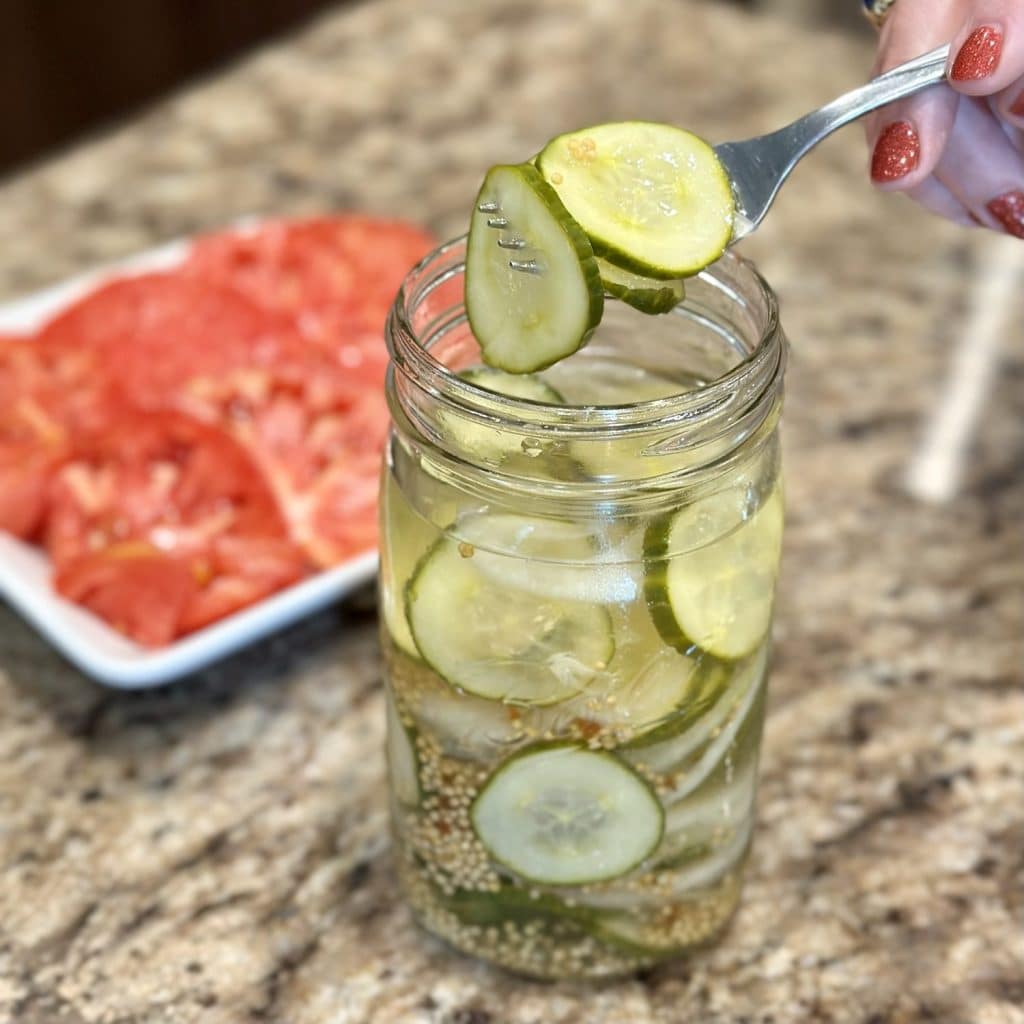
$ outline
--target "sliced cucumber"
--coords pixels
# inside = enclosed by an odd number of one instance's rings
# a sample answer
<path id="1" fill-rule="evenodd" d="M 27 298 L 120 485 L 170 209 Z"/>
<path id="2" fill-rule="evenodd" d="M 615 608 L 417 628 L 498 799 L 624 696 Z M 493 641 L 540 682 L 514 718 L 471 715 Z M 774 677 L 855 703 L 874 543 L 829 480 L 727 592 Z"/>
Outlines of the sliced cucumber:
<path id="1" fill-rule="evenodd" d="M 749 757 L 727 782 L 715 787 L 715 791 L 698 799 L 685 800 L 669 808 L 665 816 L 665 839 L 658 853 L 658 859 L 671 854 L 686 843 L 713 841 L 718 830 L 736 828 L 753 812 L 757 775 L 757 760 Z"/>
<path id="2" fill-rule="evenodd" d="M 446 755 L 463 760 L 491 761 L 505 756 L 526 736 L 518 708 L 458 692 L 438 680 L 437 687 L 420 694 L 410 713 L 420 729 L 438 742 Z"/>
<path id="3" fill-rule="evenodd" d="M 574 921 L 583 924 L 589 924 L 595 915 L 584 908 L 571 906 L 554 895 L 512 884 L 505 884 L 497 892 L 483 892 L 467 890 L 458 890 L 453 893 L 439 895 L 440 902 L 466 924 L 482 927 L 495 926 L 499 927 L 508 922 L 522 922 L 538 919 Z"/>
<path id="4" fill-rule="evenodd" d="M 724 664 L 701 653 L 695 649 L 690 659 L 696 661 L 696 668 L 687 699 L 669 719 L 627 744 L 624 750 L 634 761 L 640 760 L 645 753 L 652 751 L 656 754 L 674 743 L 684 734 L 700 733 L 712 726 L 705 726 L 705 722 L 714 720 L 718 703 L 726 687 L 728 672 Z M 656 771 L 661 770 L 657 756 L 648 767 Z M 632 750 L 638 750 L 638 757 L 632 757 Z"/>
<path id="5" fill-rule="evenodd" d="M 434 540 L 436 530 L 417 515 L 394 477 L 394 467 L 389 465 L 384 472 L 380 499 L 381 503 L 381 550 L 380 595 L 382 618 L 387 634 L 396 647 L 413 658 L 420 659 L 405 616 L 403 584 Z"/>
<path id="6" fill-rule="evenodd" d="M 406 806 L 418 805 L 421 795 L 419 780 L 419 765 L 412 737 L 400 716 L 390 691 L 386 688 L 386 698 L 387 749 L 390 785 L 393 793 L 400 803 Z"/>
<path id="7" fill-rule="evenodd" d="M 467 369 L 458 373 L 461 378 L 479 387 L 504 395 L 544 404 L 564 404 L 564 398 L 556 389 L 534 374 L 513 374 L 491 367 L 484 366 Z"/>
<path id="8" fill-rule="evenodd" d="M 752 743 L 759 742 L 763 708 L 764 687 L 756 686 L 750 690 L 721 731 L 711 740 L 692 764 L 687 764 L 678 770 L 668 774 L 669 785 L 663 793 L 663 800 L 670 805 L 682 800 L 708 782 L 716 772 L 726 773 L 735 759 L 740 756 L 740 749 L 747 745 L 740 740 L 741 730 L 747 730 L 748 736 L 752 729 L 757 731 Z"/>
<path id="9" fill-rule="evenodd" d="M 614 603 L 631 601 L 641 592 L 642 580 L 636 558 L 626 545 L 598 535 L 594 525 L 511 514 L 496 513 L 465 516 L 455 527 L 459 539 L 473 547 L 475 566 L 497 586 L 513 588 L 542 597 L 596 603 Z"/>
<path id="10" fill-rule="evenodd" d="M 489 572 L 470 542 L 445 536 L 424 557 L 408 585 L 406 595 L 407 616 L 417 648 L 430 666 L 453 686 L 482 697 L 514 703 L 540 705 L 561 701 L 579 692 L 597 673 L 605 670 L 615 650 L 610 614 L 600 605 L 519 589 Z"/>
<path id="11" fill-rule="evenodd" d="M 643 313 L 657 315 L 669 312 L 685 299 L 685 288 L 682 280 L 665 281 L 643 276 L 619 267 L 605 259 L 598 257 L 598 265 L 603 286 L 607 295 L 624 302 Z"/>
<path id="12" fill-rule="evenodd" d="M 733 719 L 744 719 L 762 686 L 768 655 L 767 645 L 756 656 L 735 666 L 714 662 L 702 667 L 702 684 L 694 701 L 677 716 L 658 728 L 640 737 L 621 751 L 633 764 L 642 764 L 647 770 L 662 774 L 676 774 L 686 765 L 691 756 L 700 751 L 715 737 L 720 736 Z"/>
<path id="13" fill-rule="evenodd" d="M 599 915 L 587 931 L 608 944 L 640 956 L 668 956 L 708 939 L 720 928 L 735 907 L 739 892 L 740 878 L 737 870 L 742 864 L 750 844 L 753 823 L 748 821 L 727 843 L 712 854 L 689 866 L 664 875 L 670 880 L 666 887 L 648 892 L 630 893 L 622 890 L 588 896 L 587 909 L 604 908 L 606 912 Z M 679 929 L 680 917 L 684 922 L 691 913 L 693 927 Z"/>
<path id="14" fill-rule="evenodd" d="M 447 434 L 456 439 L 460 447 L 485 460 L 497 462 L 511 456 L 521 454 L 523 435 L 503 429 L 490 421 L 482 422 L 471 415 L 452 408 L 439 409 L 437 415 Z M 459 377 L 481 388 L 504 395 L 544 404 L 563 404 L 563 398 L 556 390 L 534 375 L 528 374 L 513 374 L 489 367 L 476 367 L 459 372 Z"/>
<path id="15" fill-rule="evenodd" d="M 666 641 L 685 651 L 695 645 L 722 659 L 735 660 L 754 652 L 769 630 L 782 538 L 783 508 L 780 490 L 774 489 L 750 518 L 740 519 L 745 497 L 732 488 L 682 508 L 666 519 L 650 525 L 645 540 L 646 573 L 645 592 L 653 620 Z"/>
<path id="16" fill-rule="evenodd" d="M 603 311 L 603 291 L 591 244 L 536 168 L 529 164 L 491 167 L 482 185 L 471 220 L 465 269 L 465 303 L 468 319 L 488 365 L 513 373 L 527 373 L 542 369 L 578 350 L 599 322 Z"/>
<path id="17" fill-rule="evenodd" d="M 593 352 L 588 352 L 586 372 L 581 374 L 579 367 L 573 363 L 557 364 L 549 369 L 545 376 L 565 397 L 569 404 L 579 406 L 602 405 L 620 405 L 654 400 L 678 395 L 699 385 L 691 384 Z"/>
<path id="18" fill-rule="evenodd" d="M 651 278 L 672 279 L 693 275 L 719 258 L 732 237 L 735 206 L 730 180 L 712 148 L 697 136 L 667 124 L 635 121 L 605 124 L 559 136 L 546 145 L 536 163 L 545 179 L 552 184 L 567 210 L 589 236 L 595 252 L 619 266 Z"/>
<path id="19" fill-rule="evenodd" d="M 586 730 L 588 724 L 601 727 L 616 738 L 640 736 L 669 720 L 691 701 L 693 689 L 699 685 L 699 667 L 695 661 L 664 645 L 658 645 L 642 656 L 639 650 L 617 650 L 611 664 L 606 686 L 591 683 L 585 691 L 562 706 L 567 719 Z M 629 632 L 627 623 L 622 631 Z"/>
<path id="20" fill-rule="evenodd" d="M 763 673 L 752 673 L 747 684 L 736 702 L 722 702 L 725 706 L 725 716 L 714 715 L 718 722 L 708 731 L 703 721 L 673 740 L 648 747 L 623 752 L 631 762 L 663 775 L 662 799 L 670 805 L 680 801 L 700 788 L 722 765 L 745 726 L 751 721 L 760 730 L 761 700 L 764 694 Z"/>
<path id="21" fill-rule="evenodd" d="M 729 839 L 710 854 L 682 868 L 659 872 L 660 877 L 666 884 L 647 890 L 623 886 L 614 886 L 574 891 L 570 897 L 584 909 L 618 911 L 631 915 L 637 926 L 646 921 L 651 912 L 665 905 L 667 899 L 686 901 L 699 897 L 704 890 L 721 882 L 726 875 L 738 867 L 748 849 L 753 830 L 753 818 L 747 818 L 734 832 Z"/>
<path id="22" fill-rule="evenodd" d="M 610 753 L 594 751 L 574 745 L 550 745 L 531 748 L 509 759 L 492 774 L 472 804 L 471 817 L 476 834 L 492 857 L 522 878 L 545 885 L 580 885 L 609 880 L 627 873 L 651 854 L 661 840 L 664 816 L 660 803 L 647 783 L 627 765 Z"/>

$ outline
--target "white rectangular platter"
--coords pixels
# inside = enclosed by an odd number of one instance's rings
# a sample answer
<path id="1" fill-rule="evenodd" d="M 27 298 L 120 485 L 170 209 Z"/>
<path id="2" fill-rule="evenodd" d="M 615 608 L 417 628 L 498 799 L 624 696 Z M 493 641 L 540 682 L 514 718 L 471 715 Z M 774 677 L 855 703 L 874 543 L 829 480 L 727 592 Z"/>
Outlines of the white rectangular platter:
<path id="1" fill-rule="evenodd" d="M 122 636 L 83 608 L 62 599 L 51 586 L 51 569 L 44 551 L 0 531 L 0 595 L 69 660 L 100 683 L 124 689 L 137 689 L 163 684 L 196 671 L 241 648 L 339 600 L 374 577 L 377 566 L 377 552 L 368 552 L 306 579 L 212 625 L 160 649 L 145 648 Z M 175 242 L 0 306 L 0 332 L 30 332 L 95 285 L 111 275 L 173 268 L 187 254 L 188 242 Z"/>

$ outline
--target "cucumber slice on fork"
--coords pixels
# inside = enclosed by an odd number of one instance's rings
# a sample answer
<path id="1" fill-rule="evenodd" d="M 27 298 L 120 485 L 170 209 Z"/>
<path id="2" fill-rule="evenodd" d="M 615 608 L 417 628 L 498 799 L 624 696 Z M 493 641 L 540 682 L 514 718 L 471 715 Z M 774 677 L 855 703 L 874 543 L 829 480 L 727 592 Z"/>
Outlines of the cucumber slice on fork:
<path id="1" fill-rule="evenodd" d="M 607 295 L 626 303 L 641 312 L 652 315 L 668 313 L 685 299 L 685 288 L 682 279 L 668 281 L 643 276 L 619 267 L 605 259 L 599 257 L 598 262 L 602 283 Z"/>
<path id="2" fill-rule="evenodd" d="M 670 125 L 650 122 L 632 121 L 604 124 L 562 135 L 550 141 L 537 158 L 538 168 L 591 241 L 596 254 L 625 269 L 647 277 L 671 279 L 694 275 L 720 257 L 732 237 L 735 205 L 730 179 L 711 146 L 695 135 Z"/>
<path id="3" fill-rule="evenodd" d="M 530 164 L 495 166 L 489 171 L 479 193 L 470 226 L 465 269 L 465 303 L 468 319 L 488 365 L 512 373 L 532 373 L 577 351 L 600 321 L 603 311 L 603 290 L 591 243 L 536 168 Z"/>

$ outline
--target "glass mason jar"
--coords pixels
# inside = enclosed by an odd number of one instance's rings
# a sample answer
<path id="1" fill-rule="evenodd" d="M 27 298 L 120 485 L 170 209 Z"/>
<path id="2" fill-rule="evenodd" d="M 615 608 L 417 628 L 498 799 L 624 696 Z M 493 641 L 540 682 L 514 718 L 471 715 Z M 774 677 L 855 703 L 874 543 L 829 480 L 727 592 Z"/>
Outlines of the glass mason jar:
<path id="1" fill-rule="evenodd" d="M 786 348 L 773 293 L 750 264 L 730 254 L 687 284 L 687 300 L 669 315 L 647 316 L 609 300 L 603 321 L 583 350 L 534 376 L 512 377 L 484 369 L 462 305 L 464 239 L 441 248 L 410 273 L 390 315 L 388 397 L 394 422 L 382 483 L 381 618 L 387 677 L 388 749 L 396 855 L 401 884 L 419 922 L 457 948 L 526 975 L 553 978 L 616 975 L 680 954 L 718 934 L 736 907 L 752 829 L 774 590 L 781 546 L 782 510 L 778 426 Z"/>

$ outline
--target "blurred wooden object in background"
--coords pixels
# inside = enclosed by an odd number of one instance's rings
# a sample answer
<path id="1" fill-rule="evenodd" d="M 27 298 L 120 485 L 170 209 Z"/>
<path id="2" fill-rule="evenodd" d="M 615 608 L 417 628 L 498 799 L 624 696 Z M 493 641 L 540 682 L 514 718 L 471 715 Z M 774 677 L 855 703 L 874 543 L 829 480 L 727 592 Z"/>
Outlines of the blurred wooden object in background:
<path id="1" fill-rule="evenodd" d="M 733 0 L 742 6 L 774 13 L 797 19 L 808 25 L 822 25 L 865 28 L 867 23 L 862 14 L 860 0 Z"/>
<path id="2" fill-rule="evenodd" d="M 202 73 L 331 5 L 331 0 L 0 0 L 0 173 L 164 93 L 192 75 Z"/>
<path id="3" fill-rule="evenodd" d="M 169 91 L 190 77 L 209 70 L 274 35 L 295 26 L 318 11 L 346 0 L 0 0 L 0 174 Z M 853 25 L 860 21 L 858 0 L 729 0 L 746 7 L 790 15 L 808 24 Z M 681 3 L 703 3 L 709 0 L 675 0 Z"/>

